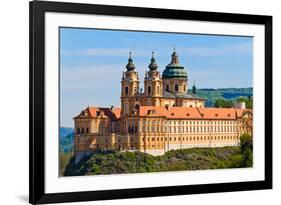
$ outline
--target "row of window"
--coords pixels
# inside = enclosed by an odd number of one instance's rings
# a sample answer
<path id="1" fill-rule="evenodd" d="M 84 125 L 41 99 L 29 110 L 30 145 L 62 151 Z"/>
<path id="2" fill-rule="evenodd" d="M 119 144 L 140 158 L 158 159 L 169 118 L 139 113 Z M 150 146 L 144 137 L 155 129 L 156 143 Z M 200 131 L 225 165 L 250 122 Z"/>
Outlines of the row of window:
<path id="1" fill-rule="evenodd" d="M 87 128 L 77 128 L 77 134 L 80 134 L 89 133 L 89 129 Z"/>
<path id="2" fill-rule="evenodd" d="M 103 125 L 97 126 L 96 125 L 92 127 L 92 132 L 94 133 L 98 132 L 101 133 L 105 133 L 110 131 L 111 133 L 118 132 L 119 132 L 120 128 L 118 125 L 111 124 L 111 126 L 109 127 L 104 127 Z M 89 128 L 77 128 L 77 129 L 76 133 L 79 134 L 85 134 L 89 133 Z"/>
<path id="3" fill-rule="evenodd" d="M 150 137 L 146 137 L 147 141 L 163 141 L 165 138 L 165 141 L 194 141 L 198 140 L 196 141 L 202 140 L 200 141 L 207 140 L 231 140 L 238 139 L 238 136 L 204 136 L 205 137 L 201 136 L 194 137 L 190 136 L 192 137 Z M 105 142 L 107 143 L 111 142 L 107 139 L 105 139 Z M 80 142 L 80 139 L 78 137 L 77 141 L 79 145 Z M 131 144 L 133 142 L 135 141 L 132 139 L 130 139 Z M 121 141 L 119 138 L 117 142 L 120 143 Z M 144 138 L 143 136 L 142 141 L 145 141 L 145 137 Z"/>
<path id="4" fill-rule="evenodd" d="M 238 123 L 234 121 L 203 121 L 171 121 L 164 122 L 162 121 L 152 120 L 150 121 L 145 121 L 146 126 L 147 125 L 151 124 L 153 125 L 157 125 L 157 124 L 161 126 L 164 124 L 167 125 L 186 125 L 184 124 L 189 125 L 187 124 L 193 125 L 197 124 L 198 125 L 234 125 Z"/>
<path id="5" fill-rule="evenodd" d="M 127 86 L 125 86 L 125 95 L 128 95 L 129 93 L 129 87 Z M 137 94 L 138 92 L 138 91 L 137 87 L 134 87 L 134 94 Z"/>
<path id="6" fill-rule="evenodd" d="M 179 91 L 179 86 L 180 85 L 176 84 L 174 86 L 174 91 L 177 92 Z M 165 86 L 166 90 L 166 91 L 170 91 L 170 87 L 169 84 L 166 84 L 166 88 Z M 187 91 L 186 90 L 186 85 L 183 85 L 183 92 Z"/>
<path id="7" fill-rule="evenodd" d="M 184 127 L 182 126 L 172 127 L 154 126 L 143 126 L 143 132 L 160 132 L 179 133 L 197 133 L 216 132 L 236 132 L 238 131 L 238 127 L 234 126 L 216 126 L 212 127 L 204 126 L 196 126 L 192 127 L 188 126 Z"/>
<path id="8" fill-rule="evenodd" d="M 148 138 L 143 137 L 142 140 L 143 141 L 145 141 L 145 138 L 148 141 L 163 141 L 165 138 L 165 141 L 197 141 L 202 140 L 200 141 L 207 140 L 233 140 L 238 139 L 238 136 L 200 136 L 194 137 L 196 136 L 191 136 L 189 137 L 155 137 L 146 137 Z"/>
<path id="9" fill-rule="evenodd" d="M 181 148 L 186 148 L 201 147 L 210 147 L 210 145 L 208 144 L 197 144 L 193 145 L 192 144 L 188 145 L 181 145 Z M 150 148 L 154 148 L 163 149 L 163 146 L 159 145 L 144 145 L 142 146 L 144 149 L 147 148 L 145 149 Z M 238 145 L 234 143 L 232 144 L 226 143 L 228 144 L 217 144 L 219 145 L 215 144 L 211 146 L 213 147 L 228 146 L 234 146 Z M 170 148 L 171 150 L 174 148 Z M 177 149 L 176 147 L 175 149 Z"/>
<path id="10" fill-rule="evenodd" d="M 150 95 L 152 94 L 152 90 L 151 86 L 147 86 L 147 94 Z M 129 93 L 129 87 L 127 86 L 125 86 L 125 95 L 128 95 Z M 156 94 L 159 95 L 160 93 L 160 86 L 156 86 Z M 137 89 L 136 86 L 134 89 L 134 93 L 137 94 Z"/>

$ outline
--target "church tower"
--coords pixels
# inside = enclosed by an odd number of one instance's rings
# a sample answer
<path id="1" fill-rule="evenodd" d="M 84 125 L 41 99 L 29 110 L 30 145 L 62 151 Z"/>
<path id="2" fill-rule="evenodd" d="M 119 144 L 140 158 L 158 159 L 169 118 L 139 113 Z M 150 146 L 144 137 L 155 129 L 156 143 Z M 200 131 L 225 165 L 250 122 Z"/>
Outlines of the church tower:
<path id="1" fill-rule="evenodd" d="M 126 66 L 126 70 L 123 74 L 121 84 L 121 106 L 122 114 L 121 112 L 122 117 L 129 116 L 138 110 L 139 104 L 138 100 L 139 90 L 139 79 L 138 74 L 135 70 L 135 65 L 133 64 L 133 60 L 131 56 L 131 51 L 129 54 L 128 64 Z"/>
<path id="2" fill-rule="evenodd" d="M 162 81 L 161 76 L 158 70 L 157 71 L 158 65 L 157 67 L 156 61 L 154 57 L 154 52 L 152 52 L 151 62 L 150 63 L 148 67 L 149 67 L 149 71 L 147 73 L 146 71 L 144 82 L 144 93 L 146 97 L 146 100 L 145 105 L 158 106 L 160 106 L 160 99 L 162 96 Z"/>
<path id="3" fill-rule="evenodd" d="M 187 82 L 188 78 L 187 73 L 184 68 L 179 62 L 179 58 L 174 48 L 174 52 L 172 54 L 171 59 L 171 63 L 167 65 L 162 75 L 163 83 L 163 87 L 165 91 L 172 93 L 178 94 L 182 94 L 187 93 L 188 87 Z"/>

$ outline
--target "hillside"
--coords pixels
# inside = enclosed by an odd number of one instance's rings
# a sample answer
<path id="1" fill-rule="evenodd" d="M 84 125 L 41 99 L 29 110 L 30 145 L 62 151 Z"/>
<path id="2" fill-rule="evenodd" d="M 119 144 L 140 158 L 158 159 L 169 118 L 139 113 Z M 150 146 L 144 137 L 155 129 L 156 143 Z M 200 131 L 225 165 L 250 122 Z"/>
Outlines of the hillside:
<path id="1" fill-rule="evenodd" d="M 59 152 L 59 160 L 60 172 L 60 176 L 62 176 L 65 168 L 66 166 L 69 162 L 73 154 L 74 140 L 74 132 L 73 128 L 61 127 L 60 128 Z"/>
<path id="2" fill-rule="evenodd" d="M 197 170 L 231 168 L 252 167 L 252 150 L 250 150 L 247 156 L 242 154 L 239 147 L 222 147 L 220 148 L 195 148 L 169 151 L 165 155 L 159 156 L 154 156 L 140 152 L 119 152 L 111 151 L 95 153 L 91 156 L 83 159 L 79 164 L 75 165 L 73 156 L 65 169 L 64 176 L 93 175 L 118 174 L 129 173 L 159 172 L 170 171 Z"/>
<path id="3" fill-rule="evenodd" d="M 60 137 L 63 138 L 67 136 L 68 135 L 73 132 L 73 128 L 67 127 L 60 127 L 59 132 Z"/>
<path id="4" fill-rule="evenodd" d="M 65 153 L 73 151 L 74 141 L 74 133 L 72 132 L 66 136 L 62 137 L 60 137 L 60 152 L 65 152 Z"/>
<path id="5" fill-rule="evenodd" d="M 215 89 L 211 89 L 205 88 L 207 89 L 197 89 L 197 92 L 198 96 L 205 99 L 205 106 L 208 107 L 213 107 L 216 100 L 220 99 L 227 100 L 231 100 L 233 101 L 239 98 L 240 97 L 246 97 L 253 96 L 253 89 L 251 88 L 227 88 Z M 189 92 L 192 92 L 192 90 L 189 90 Z"/>

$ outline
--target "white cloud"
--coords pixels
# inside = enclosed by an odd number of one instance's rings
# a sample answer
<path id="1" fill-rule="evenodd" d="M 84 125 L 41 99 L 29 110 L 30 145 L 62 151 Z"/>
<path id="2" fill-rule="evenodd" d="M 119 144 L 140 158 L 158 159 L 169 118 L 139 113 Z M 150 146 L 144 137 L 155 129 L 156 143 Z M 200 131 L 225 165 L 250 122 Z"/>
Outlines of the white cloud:
<path id="1" fill-rule="evenodd" d="M 145 57 L 149 56 L 153 50 L 156 51 L 156 56 L 166 56 L 172 52 L 172 48 L 166 46 L 160 45 L 155 49 L 146 48 L 140 49 L 134 47 L 130 48 L 89 48 L 77 50 L 62 50 L 62 56 L 66 56 L 97 57 L 128 57 L 130 50 L 133 54 L 133 56 L 141 57 Z M 252 43 L 248 42 L 242 42 L 244 43 L 238 42 L 240 43 L 234 43 L 222 45 L 216 47 L 194 46 L 177 46 L 176 48 L 180 56 L 193 56 L 214 57 L 232 55 L 240 55 L 251 54 L 253 50 L 252 47 Z"/>
<path id="2" fill-rule="evenodd" d="M 146 56 L 150 54 L 152 52 L 149 50 L 141 49 L 137 49 L 131 48 L 133 49 L 125 48 L 86 48 L 88 49 L 84 49 L 68 51 L 63 50 L 61 53 L 64 56 L 95 56 L 118 57 L 122 57 L 126 56 L 126 58 L 129 54 L 129 52 L 132 52 L 134 56 Z"/>
<path id="3" fill-rule="evenodd" d="M 252 45 L 251 43 L 247 42 L 243 43 L 234 43 L 222 45 L 215 47 L 179 47 L 178 50 L 180 50 L 184 56 L 192 55 L 199 56 L 206 56 L 215 57 L 231 55 L 240 55 L 251 54 L 253 50 Z"/>

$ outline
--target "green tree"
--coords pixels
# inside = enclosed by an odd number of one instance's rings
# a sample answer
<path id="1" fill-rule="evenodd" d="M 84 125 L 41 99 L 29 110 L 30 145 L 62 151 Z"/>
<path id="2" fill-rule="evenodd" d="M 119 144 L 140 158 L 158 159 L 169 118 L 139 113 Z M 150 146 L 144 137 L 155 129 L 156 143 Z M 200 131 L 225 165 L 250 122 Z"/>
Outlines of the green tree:
<path id="1" fill-rule="evenodd" d="M 214 104 L 215 107 L 220 108 L 220 107 L 223 108 L 229 108 L 233 107 L 233 102 L 228 100 L 221 99 L 217 99 Z"/>
<path id="2" fill-rule="evenodd" d="M 240 151 L 243 157 L 241 165 L 243 167 L 251 167 L 253 164 L 253 147 L 252 136 L 246 133 L 245 133 L 240 136 Z"/>

